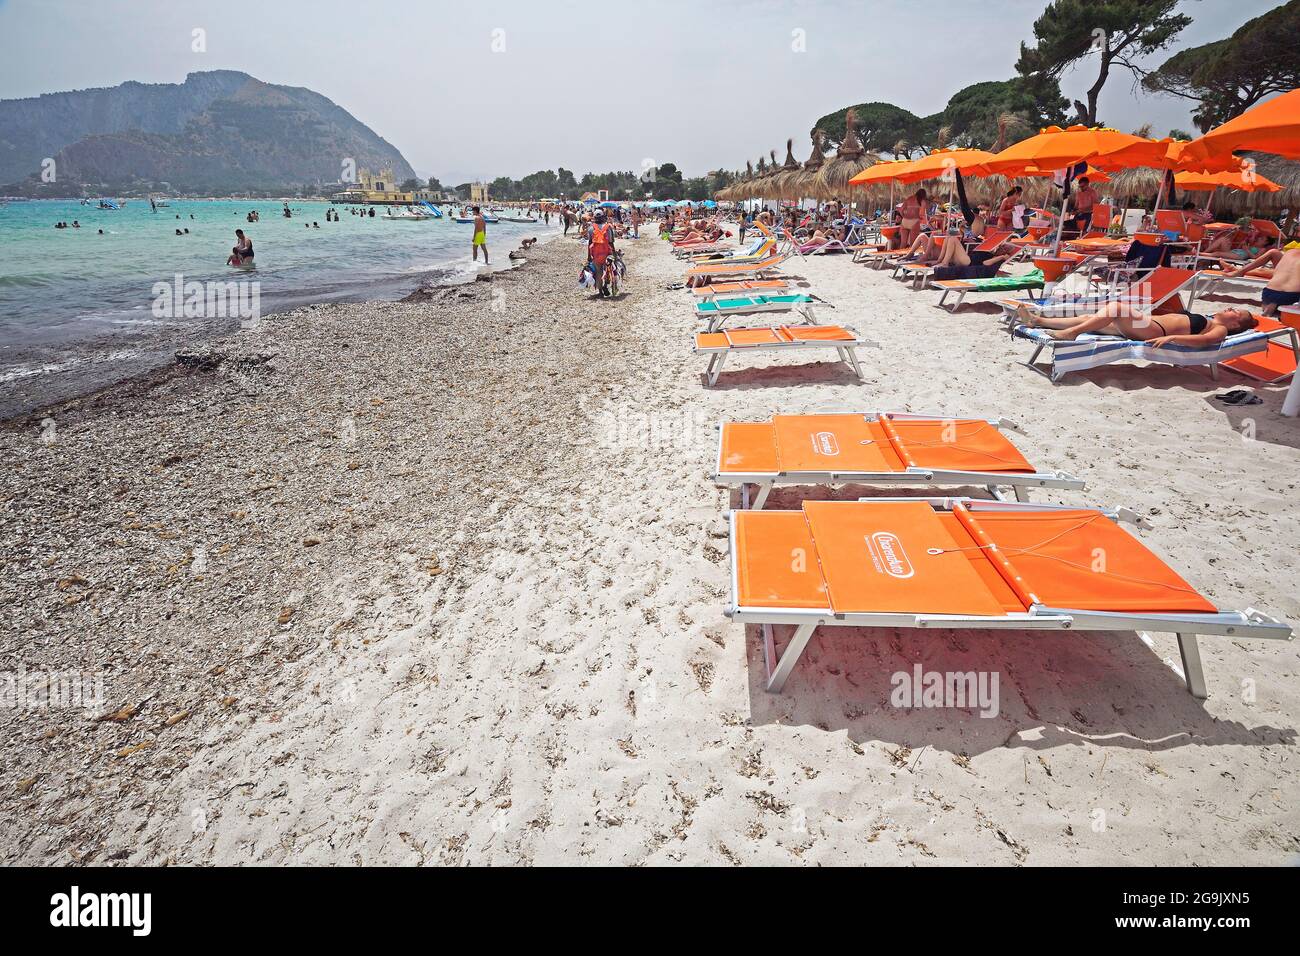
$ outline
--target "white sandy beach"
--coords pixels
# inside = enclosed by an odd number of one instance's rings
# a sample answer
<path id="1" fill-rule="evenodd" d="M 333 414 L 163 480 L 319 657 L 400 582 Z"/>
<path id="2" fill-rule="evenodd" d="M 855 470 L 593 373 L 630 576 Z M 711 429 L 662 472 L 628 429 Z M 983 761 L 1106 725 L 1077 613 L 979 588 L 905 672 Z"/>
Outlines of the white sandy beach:
<path id="1" fill-rule="evenodd" d="M 1007 337 L 982 295 L 955 316 L 935 308 L 937 292 L 915 292 L 842 256 L 812 257 L 789 268 L 831 305 L 820 318 L 851 326 L 882 347 L 864 352 L 865 383 L 837 364 L 733 359 L 713 390 L 703 386 L 688 292 L 666 290 L 684 271 L 660 240 L 628 242 L 628 296 L 612 304 L 573 290 L 582 250 L 569 239 L 536 248 L 524 268 L 420 304 L 338 305 L 299 310 L 221 345 L 218 369 L 136 384 L 50 412 L 57 435 L 42 442 L 41 416 L 0 429 L 4 628 L 3 655 L 28 667 L 103 671 L 102 709 L 20 711 L 0 724 L 0 860 L 6 863 L 727 864 L 1282 864 L 1300 854 L 1300 643 L 1201 639 L 1211 699 L 1194 700 L 1171 665 L 1179 656 L 1172 634 L 819 631 L 780 696 L 764 692 L 760 635 L 726 620 L 728 494 L 710 483 L 718 423 L 794 412 L 905 409 L 1015 420 L 1015 442 L 1035 464 L 1085 476 L 1087 492 L 1035 493 L 1035 500 L 1128 505 L 1155 522 L 1137 535 L 1213 601 L 1300 622 L 1300 424 L 1280 417 L 1281 389 L 1259 388 L 1264 405 L 1226 410 L 1209 396 L 1241 380 L 1164 367 L 1113 366 L 1054 384 L 1018 365 L 1030 348 Z M 891 707 L 889 675 L 919 663 L 929 670 L 999 673 L 1000 713 Z M 797 507 L 806 488 L 774 492 L 768 507 Z"/>

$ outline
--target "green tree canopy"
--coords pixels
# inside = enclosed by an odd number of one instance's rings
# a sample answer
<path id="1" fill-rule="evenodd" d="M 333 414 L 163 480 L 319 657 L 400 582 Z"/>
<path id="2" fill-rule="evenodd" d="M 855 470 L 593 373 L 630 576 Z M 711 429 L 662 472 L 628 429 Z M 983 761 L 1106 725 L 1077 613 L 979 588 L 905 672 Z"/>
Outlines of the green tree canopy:
<path id="1" fill-rule="evenodd" d="M 1062 123 L 1068 103 L 1060 94 L 1058 82 L 1050 78 L 1040 88 L 1019 79 L 981 82 L 962 89 L 951 98 L 942 114 L 942 124 L 949 128 L 951 142 L 957 145 L 988 149 L 1005 147 L 1010 142 L 1001 142 L 1010 126 L 1013 130 L 1011 142 L 1023 133 L 1036 131 L 1043 126 Z"/>
<path id="2" fill-rule="evenodd" d="M 1175 12 L 1180 0 L 1052 0 L 1033 26 L 1036 45 L 1032 47 L 1022 43 L 1016 69 L 1024 77 L 1059 79 L 1069 67 L 1095 54 L 1099 61 L 1095 83 L 1087 90 L 1087 102 L 1073 101 L 1078 121 L 1090 125 L 1097 125 L 1097 102 L 1114 66 L 1125 68 L 1138 77 L 1142 71 L 1135 61 L 1165 48 L 1191 22 L 1191 18 Z"/>
<path id="3" fill-rule="evenodd" d="M 932 139 L 937 127 L 927 126 L 927 121 L 906 109 L 889 103 L 871 102 L 845 108 L 821 117 L 814 125 L 814 129 L 820 128 L 825 135 L 825 147 L 837 149 L 846 135 L 845 122 L 848 109 L 853 108 L 857 121 L 856 132 L 861 143 L 869 152 L 911 156 L 923 149 Z"/>
<path id="4" fill-rule="evenodd" d="M 1244 24 L 1229 38 L 1180 51 L 1143 79 L 1146 90 L 1182 97 L 1196 104 L 1193 120 L 1203 133 L 1239 115 L 1270 95 L 1300 87 L 1300 0 L 1291 1 Z"/>

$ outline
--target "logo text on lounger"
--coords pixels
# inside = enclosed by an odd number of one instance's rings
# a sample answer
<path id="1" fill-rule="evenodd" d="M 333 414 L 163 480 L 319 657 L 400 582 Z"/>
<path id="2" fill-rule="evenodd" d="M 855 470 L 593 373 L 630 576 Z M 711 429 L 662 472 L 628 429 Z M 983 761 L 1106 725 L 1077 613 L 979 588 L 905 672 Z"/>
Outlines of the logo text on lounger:
<path id="1" fill-rule="evenodd" d="M 81 893 L 78 886 L 73 885 L 68 893 L 56 893 L 51 898 L 50 925 L 56 927 L 130 927 L 134 936 L 148 936 L 151 931 L 151 893 Z"/>
<path id="2" fill-rule="evenodd" d="M 899 538 L 894 533 L 878 531 L 866 539 L 873 564 L 877 572 L 887 574 L 895 578 L 904 579 L 912 577 L 916 572 Z"/>
<path id="3" fill-rule="evenodd" d="M 981 718 L 996 718 L 999 712 L 999 672 L 948 672 L 924 671 L 918 662 L 911 671 L 897 671 L 891 677 L 891 705 L 901 708 L 977 708 Z"/>
<path id="4" fill-rule="evenodd" d="M 813 433 L 812 438 L 814 453 L 826 456 L 837 456 L 840 451 L 837 438 L 833 432 L 827 431 Z"/>

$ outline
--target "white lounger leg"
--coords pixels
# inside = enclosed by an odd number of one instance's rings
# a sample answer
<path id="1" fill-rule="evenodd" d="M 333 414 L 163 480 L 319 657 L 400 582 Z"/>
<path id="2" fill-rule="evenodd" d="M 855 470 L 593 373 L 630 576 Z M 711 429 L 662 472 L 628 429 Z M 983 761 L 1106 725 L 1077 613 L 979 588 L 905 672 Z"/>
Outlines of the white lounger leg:
<path id="1" fill-rule="evenodd" d="M 1190 694 L 1199 699 L 1207 699 L 1208 695 L 1196 635 L 1192 634 L 1178 633 L 1177 635 L 1185 678 Z"/>
<path id="2" fill-rule="evenodd" d="M 856 353 L 855 347 L 851 346 L 841 351 L 847 353 L 847 362 L 855 373 L 860 382 L 865 379 Z"/>
<path id="3" fill-rule="evenodd" d="M 808 622 L 798 626 L 779 661 L 776 656 L 771 624 L 763 625 L 765 660 L 768 674 L 767 691 L 771 693 L 780 693 L 787 679 L 807 645 L 816 626 L 816 622 Z"/>
<path id="4" fill-rule="evenodd" d="M 756 511 L 762 511 L 767 502 L 767 497 L 772 489 L 772 481 L 759 481 L 754 487 L 754 498 L 749 498 L 749 485 L 741 485 L 741 504 L 748 509 Z"/>
<path id="5" fill-rule="evenodd" d="M 715 385 L 717 381 L 729 352 L 721 352 L 716 354 L 711 358 L 708 371 L 708 384 L 711 386 Z"/>

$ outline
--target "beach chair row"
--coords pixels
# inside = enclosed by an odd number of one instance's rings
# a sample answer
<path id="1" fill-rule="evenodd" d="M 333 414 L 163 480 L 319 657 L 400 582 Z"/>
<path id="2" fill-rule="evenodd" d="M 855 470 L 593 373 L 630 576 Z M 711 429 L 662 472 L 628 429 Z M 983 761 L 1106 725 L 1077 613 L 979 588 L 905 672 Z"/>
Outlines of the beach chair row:
<path id="1" fill-rule="evenodd" d="M 762 628 L 767 691 L 780 692 L 818 627 L 1011 630 L 1160 631 L 1176 633 L 1186 687 L 1197 698 L 1209 696 L 1197 639 L 1202 636 L 1284 640 L 1293 633 L 1287 624 L 1251 607 L 1241 611 L 1220 610 L 1120 525 L 1139 518 L 1126 510 L 1033 503 L 1027 499 L 1032 488 L 1082 491 L 1085 482 L 1073 474 L 1036 468 L 1004 433 L 1004 421 L 893 412 L 776 416 L 764 422 L 721 422 L 713 481 L 738 493 L 741 507 L 729 513 L 731 584 L 726 614 L 734 621 Z M 724 329 L 725 315 L 810 307 L 812 296 L 790 292 L 771 256 L 766 262 L 701 273 L 692 265 L 694 312 L 707 326 L 695 336 L 695 352 L 711 357 L 705 381 L 715 385 L 727 356 L 739 351 L 831 348 L 862 378 L 857 348 L 869 344 L 850 329 L 807 321 L 765 328 Z M 797 510 L 768 510 L 769 496 L 776 486 L 848 485 L 889 488 L 983 487 L 991 498 L 946 497 L 804 500 Z M 1180 286 L 1178 275 L 1156 275 L 1157 293 Z M 776 628 L 790 629 L 784 647 L 778 647 Z M 1067 371 L 1074 358 L 1055 353 Z M 1246 342 L 1232 356 L 1248 354 Z"/>

